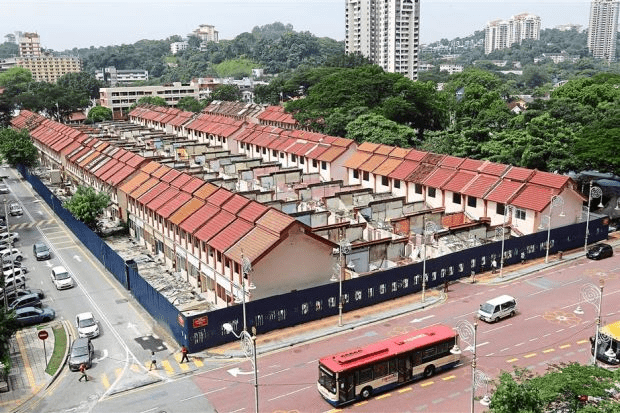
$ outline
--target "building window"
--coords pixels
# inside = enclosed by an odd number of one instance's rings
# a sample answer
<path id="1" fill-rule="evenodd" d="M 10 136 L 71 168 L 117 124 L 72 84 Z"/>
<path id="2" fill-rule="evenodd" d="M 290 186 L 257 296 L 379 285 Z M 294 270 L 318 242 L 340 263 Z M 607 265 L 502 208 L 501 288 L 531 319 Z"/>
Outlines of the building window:
<path id="1" fill-rule="evenodd" d="M 369 172 L 365 171 L 363 173 L 363 180 L 365 181 L 369 181 Z"/>
<path id="2" fill-rule="evenodd" d="M 394 180 L 394 187 L 395 189 L 399 189 L 400 187 L 400 180 Z"/>
<path id="3" fill-rule="evenodd" d="M 497 203 L 496 206 L 496 214 L 499 215 L 504 215 L 505 213 L 505 204 L 501 203 Z"/>
<path id="4" fill-rule="evenodd" d="M 326 170 L 327 169 L 327 165 L 326 161 L 321 161 L 321 168 L 322 170 Z"/>
<path id="5" fill-rule="evenodd" d="M 433 198 L 435 198 L 436 194 L 436 188 L 429 187 L 428 190 L 428 197 Z"/>
<path id="6" fill-rule="evenodd" d="M 316 168 L 318 167 L 317 160 L 313 159 L 312 162 L 312 167 Z"/>
<path id="7" fill-rule="evenodd" d="M 262 151 L 263 154 L 266 154 L 267 153 L 267 149 L 265 148 L 263 148 Z"/>
<path id="8" fill-rule="evenodd" d="M 468 196 L 467 201 L 469 207 L 475 208 L 477 204 L 477 199 L 476 197 Z"/>
<path id="9" fill-rule="evenodd" d="M 304 165 L 305 163 L 305 159 L 304 157 L 300 157 L 299 159 L 299 163 L 300 165 Z"/>
<path id="10" fill-rule="evenodd" d="M 459 193 L 453 193 L 453 197 L 452 197 L 454 205 L 455 204 L 461 204 L 461 194 Z"/>
<path id="11" fill-rule="evenodd" d="M 282 151 L 280 154 L 280 158 L 283 159 L 284 159 L 284 154 Z"/>
<path id="12" fill-rule="evenodd" d="M 273 157 L 277 157 L 277 152 L 276 150 L 272 150 L 272 155 Z"/>
<path id="13" fill-rule="evenodd" d="M 388 177 L 384 176 L 382 176 L 382 185 L 384 186 L 388 186 L 389 184 Z"/>
<path id="14" fill-rule="evenodd" d="M 353 170 L 352 173 L 353 179 L 359 179 L 359 171 L 357 170 Z"/>
<path id="15" fill-rule="evenodd" d="M 522 209 L 516 209 L 515 212 L 515 218 L 521 220 L 525 220 L 526 218 L 526 211 Z"/>
<path id="16" fill-rule="evenodd" d="M 418 194 L 422 194 L 422 185 L 420 184 L 415 184 L 415 193 Z M 431 196 L 433 197 L 436 195 Z"/>

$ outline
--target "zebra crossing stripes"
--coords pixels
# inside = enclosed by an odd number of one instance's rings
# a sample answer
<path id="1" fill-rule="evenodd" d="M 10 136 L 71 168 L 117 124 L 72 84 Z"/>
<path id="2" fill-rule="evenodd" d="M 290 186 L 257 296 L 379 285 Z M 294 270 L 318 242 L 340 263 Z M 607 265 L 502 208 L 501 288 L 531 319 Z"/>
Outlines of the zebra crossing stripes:
<path id="1" fill-rule="evenodd" d="M 15 230 L 27 228 L 31 228 L 36 226 L 40 226 L 53 225 L 51 224 L 57 225 L 56 221 L 54 219 L 51 219 L 47 220 L 43 220 L 32 222 L 22 223 L 18 223 L 12 224 L 9 222 L 11 230 Z"/>

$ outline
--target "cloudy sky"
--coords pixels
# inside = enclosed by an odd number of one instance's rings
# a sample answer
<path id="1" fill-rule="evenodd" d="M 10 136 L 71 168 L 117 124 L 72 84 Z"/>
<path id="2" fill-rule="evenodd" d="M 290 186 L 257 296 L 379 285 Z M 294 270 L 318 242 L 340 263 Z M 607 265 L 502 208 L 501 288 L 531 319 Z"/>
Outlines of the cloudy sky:
<path id="1" fill-rule="evenodd" d="M 94 0 L 0 0 L 0 36 L 17 31 L 36 32 L 40 35 L 43 47 L 61 51 L 66 49 L 126 44 L 130 44 L 142 39 L 164 39 L 175 34 L 185 36 L 201 24 L 214 25 L 221 39 L 232 39 L 241 33 L 251 31 L 253 27 L 279 22 L 292 25 L 296 31 L 308 31 L 319 37 L 328 37 L 338 40 L 344 40 L 344 0 Z M 445 38 L 465 37 L 483 28 L 486 22 L 500 18 L 505 20 L 515 14 L 528 12 L 541 16 L 543 29 L 569 23 L 580 24 L 586 29 L 589 12 L 589 0 L 524 0 L 518 1 L 496 0 L 420 0 L 421 8 L 420 26 L 422 43 L 428 43 Z"/>

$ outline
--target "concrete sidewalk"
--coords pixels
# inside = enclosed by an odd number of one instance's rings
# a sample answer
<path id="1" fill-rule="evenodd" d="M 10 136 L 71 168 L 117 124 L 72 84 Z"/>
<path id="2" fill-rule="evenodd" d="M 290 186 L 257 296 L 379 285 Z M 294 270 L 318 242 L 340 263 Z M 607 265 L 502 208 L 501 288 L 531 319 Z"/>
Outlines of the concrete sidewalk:
<path id="1" fill-rule="evenodd" d="M 8 390 L 0 393 L 0 411 L 12 411 L 23 405 L 36 396 L 38 392 L 47 387 L 52 381 L 54 377 L 45 372 L 47 364 L 51 358 L 55 343 L 53 328 L 62 327 L 64 330 L 64 324 L 60 321 L 54 321 L 43 326 L 28 327 L 20 330 L 11 338 L 10 353 L 12 365 L 8 377 Z M 45 342 L 38 337 L 38 333 L 43 330 L 47 331 L 48 337 Z"/>

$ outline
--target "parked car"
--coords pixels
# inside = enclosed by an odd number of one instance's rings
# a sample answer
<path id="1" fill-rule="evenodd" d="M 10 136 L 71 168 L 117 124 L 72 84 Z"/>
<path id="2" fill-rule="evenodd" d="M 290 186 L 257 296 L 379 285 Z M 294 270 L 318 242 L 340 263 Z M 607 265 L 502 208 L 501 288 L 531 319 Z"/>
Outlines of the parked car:
<path id="1" fill-rule="evenodd" d="M 22 215 L 23 214 L 23 210 L 21 206 L 17 201 L 13 201 L 8 207 L 9 211 L 9 214 L 12 216 Z"/>
<path id="2" fill-rule="evenodd" d="M 5 286 L 4 288 L 0 288 L 0 296 L 4 296 L 5 290 L 9 295 L 13 292 L 18 289 L 23 289 L 26 287 L 25 282 L 25 280 L 21 278 L 15 278 L 17 279 L 8 280 L 11 282 L 7 284 L 5 280 Z M 14 282 L 12 281 L 15 280 Z"/>
<path id="3" fill-rule="evenodd" d="M 3 232 L 1 233 L 0 234 L 0 243 L 5 244 L 12 242 L 20 241 L 19 240 L 19 234 L 16 232 Z"/>
<path id="4" fill-rule="evenodd" d="M 28 307 L 32 307 L 41 308 L 42 304 L 41 300 L 37 294 L 30 294 L 18 298 L 13 301 L 8 307 L 9 310 L 15 310 L 19 308 Z"/>
<path id="5" fill-rule="evenodd" d="M 30 288 L 30 289 L 19 288 L 15 289 L 7 290 L 7 300 L 9 305 L 17 298 L 27 295 L 32 294 L 36 294 L 42 300 L 45 296 L 43 290 L 39 289 Z M 0 303 L 4 303 L 4 295 L 3 292 L 0 296 Z"/>
<path id="6" fill-rule="evenodd" d="M 3 182 L 0 182 L 0 194 L 6 194 L 10 192 L 8 185 Z"/>
<path id="7" fill-rule="evenodd" d="M 5 278 L 5 283 L 8 283 L 7 279 L 13 277 L 21 276 L 25 278 L 25 274 L 27 273 L 27 268 L 22 266 L 15 266 L 12 268 L 8 268 L 7 270 L 3 271 L 3 274 Z"/>
<path id="8" fill-rule="evenodd" d="M 74 286 L 74 282 L 69 272 L 62 266 L 57 266 L 52 268 L 51 273 L 51 278 L 55 286 L 58 290 L 70 288 Z"/>
<path id="9" fill-rule="evenodd" d="M 46 260 L 51 258 L 51 253 L 50 249 L 47 244 L 41 241 L 37 241 L 33 246 L 33 254 L 37 260 Z"/>
<path id="10" fill-rule="evenodd" d="M 2 262 L 13 261 L 22 261 L 23 259 L 23 255 L 19 249 L 15 248 L 10 249 L 8 248 L 2 248 L 4 249 L 0 249 L 0 257 L 2 261 Z"/>
<path id="11" fill-rule="evenodd" d="M 86 313 L 81 313 L 76 316 L 76 325 L 78 332 L 78 337 L 84 337 L 93 338 L 99 336 L 99 326 L 98 322 L 94 317 L 94 315 L 90 312 L 84 312 Z"/>
<path id="12" fill-rule="evenodd" d="M 590 247 L 587 252 L 586 255 L 588 258 L 596 260 L 605 258 L 613 256 L 613 249 L 611 245 L 604 243 L 599 243 Z"/>
<path id="13" fill-rule="evenodd" d="M 21 287 L 22 289 L 25 284 L 26 280 L 25 279 L 25 275 L 22 273 L 15 273 L 17 274 L 5 275 L 4 278 L 5 286 L 13 285 L 17 285 L 19 289 Z"/>
<path id="14" fill-rule="evenodd" d="M 49 322 L 55 318 L 55 311 L 52 309 L 47 307 L 42 309 L 34 307 L 23 307 L 15 310 L 15 319 L 20 326 L 24 326 L 42 323 L 43 322 Z"/>
<path id="15" fill-rule="evenodd" d="M 94 356 L 94 348 L 89 338 L 78 338 L 73 341 L 70 352 L 68 361 L 69 367 L 71 371 L 77 371 L 82 363 L 86 364 L 86 368 L 90 368 L 92 365 L 92 360 Z"/>

